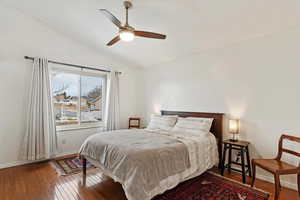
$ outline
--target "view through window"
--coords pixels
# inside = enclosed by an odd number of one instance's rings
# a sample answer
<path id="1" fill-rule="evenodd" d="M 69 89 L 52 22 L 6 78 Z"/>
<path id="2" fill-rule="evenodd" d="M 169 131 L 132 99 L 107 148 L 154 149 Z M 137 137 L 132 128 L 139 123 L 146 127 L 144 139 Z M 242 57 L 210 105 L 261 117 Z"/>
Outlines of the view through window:
<path id="1" fill-rule="evenodd" d="M 80 125 L 85 124 L 85 125 L 94 123 L 102 121 L 103 115 L 103 106 L 105 94 L 104 95 L 105 76 L 98 76 L 75 73 L 64 72 L 54 71 L 52 74 L 52 89 L 54 112 L 57 126 Z"/>

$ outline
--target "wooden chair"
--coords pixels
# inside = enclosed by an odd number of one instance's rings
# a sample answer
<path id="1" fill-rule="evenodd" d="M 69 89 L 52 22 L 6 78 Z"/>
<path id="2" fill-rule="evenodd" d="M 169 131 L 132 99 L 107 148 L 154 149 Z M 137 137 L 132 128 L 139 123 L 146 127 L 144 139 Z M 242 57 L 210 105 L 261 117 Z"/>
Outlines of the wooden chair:
<path id="1" fill-rule="evenodd" d="M 253 187 L 254 185 L 256 173 L 256 166 L 258 166 L 271 173 L 274 174 L 275 184 L 275 200 L 278 200 L 281 186 L 280 184 L 280 180 L 279 176 L 282 175 L 293 174 L 297 174 L 298 179 L 298 193 L 300 198 L 300 162 L 298 167 L 289 164 L 285 162 L 281 161 L 282 153 L 284 152 L 290 154 L 291 154 L 300 158 L 300 153 L 290 150 L 283 148 L 283 140 L 289 140 L 291 141 L 300 143 L 300 138 L 292 136 L 284 135 L 283 134 L 280 138 L 278 146 L 278 153 L 276 158 L 274 159 L 253 159 L 252 162 L 253 175 L 252 180 L 251 186 Z"/>

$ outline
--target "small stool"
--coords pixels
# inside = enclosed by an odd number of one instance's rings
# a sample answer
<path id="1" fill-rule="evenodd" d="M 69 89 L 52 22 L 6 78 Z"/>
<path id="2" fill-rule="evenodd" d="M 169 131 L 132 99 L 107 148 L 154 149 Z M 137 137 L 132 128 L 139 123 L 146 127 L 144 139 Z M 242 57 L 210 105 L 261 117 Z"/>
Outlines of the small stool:
<path id="1" fill-rule="evenodd" d="M 135 128 L 139 129 L 140 127 L 140 123 L 141 119 L 136 117 L 137 118 L 129 118 L 129 124 L 128 128 L 131 129 L 131 128 Z"/>
<path id="2" fill-rule="evenodd" d="M 243 183 L 246 183 L 246 174 L 249 173 L 250 178 L 252 174 L 251 169 L 250 158 L 249 154 L 249 150 L 248 145 L 249 147 L 250 142 L 246 141 L 238 141 L 224 140 L 223 143 L 224 145 L 223 154 L 221 166 L 221 174 L 223 177 L 225 169 L 227 168 L 230 173 L 232 171 L 230 170 L 236 171 L 242 173 L 243 181 Z M 239 153 L 236 161 L 232 161 L 232 150 L 236 150 L 240 152 Z M 241 166 L 241 171 L 240 169 L 236 169 L 231 167 L 231 164 L 233 164 Z M 226 158 L 226 154 L 227 150 L 229 150 L 228 155 L 228 164 L 225 164 Z M 238 162 L 239 156 L 241 156 L 241 162 Z M 246 154 L 246 158 L 247 164 L 245 164 L 245 152 Z"/>

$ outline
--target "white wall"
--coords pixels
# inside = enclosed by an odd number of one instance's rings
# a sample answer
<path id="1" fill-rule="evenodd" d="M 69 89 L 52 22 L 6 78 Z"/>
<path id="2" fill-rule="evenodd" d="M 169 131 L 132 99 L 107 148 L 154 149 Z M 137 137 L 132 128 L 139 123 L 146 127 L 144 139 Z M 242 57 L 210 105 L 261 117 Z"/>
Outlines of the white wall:
<path id="1" fill-rule="evenodd" d="M 229 117 L 236 117 L 241 119 L 241 137 L 251 142 L 252 157 L 274 157 L 277 152 L 277 144 L 280 134 L 286 133 L 300 137 L 300 120 L 299 116 L 300 108 L 300 59 L 299 55 L 300 49 L 300 29 L 295 29 L 230 45 L 220 49 L 214 49 L 182 56 L 170 62 L 151 67 L 146 72 L 147 81 L 146 94 L 147 116 L 162 109 L 170 110 L 189 111 L 224 112 Z M 285 185 L 296 188 L 296 177 L 284 177 Z M 289 158 L 295 164 L 299 164 L 294 160 Z M 266 174 L 259 171 L 261 176 Z M 263 177 L 271 180 L 271 177 Z"/>
<path id="2" fill-rule="evenodd" d="M 19 147 L 21 143 L 26 121 L 26 114 L 25 110 L 27 105 L 28 91 L 32 66 L 31 61 L 23 59 L 23 56 L 40 56 L 55 60 L 77 64 L 96 66 L 110 66 L 123 72 L 120 78 L 121 118 L 121 126 L 126 129 L 129 116 L 139 116 L 141 112 L 139 96 L 138 92 L 142 86 L 139 81 L 141 72 L 138 67 L 110 55 L 95 50 L 85 46 L 57 32 L 38 20 L 27 16 L 16 10 L 1 4 L 0 5 L 0 25 L 1 29 L 0 34 L 0 109 L 1 113 L 0 118 L 0 168 L 21 163 L 18 158 L 19 151 Z M 76 152 L 83 141 L 87 136 L 96 132 L 97 130 L 89 129 L 91 130 L 67 131 L 59 134 L 59 144 L 61 154 Z M 64 140 L 65 144 L 62 144 Z"/>

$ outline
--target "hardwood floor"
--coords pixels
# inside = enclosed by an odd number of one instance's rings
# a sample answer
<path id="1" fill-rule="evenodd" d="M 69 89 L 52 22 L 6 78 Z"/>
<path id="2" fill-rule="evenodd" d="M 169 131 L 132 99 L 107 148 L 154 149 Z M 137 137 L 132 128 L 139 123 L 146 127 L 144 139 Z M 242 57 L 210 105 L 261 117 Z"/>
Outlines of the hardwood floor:
<path id="1" fill-rule="evenodd" d="M 4 169 L 0 170 L 0 199 L 3 200 L 125 200 L 126 198 L 120 184 L 114 182 L 109 178 L 102 175 L 98 169 L 88 169 L 86 186 L 82 186 L 81 174 L 78 174 L 66 176 L 59 176 L 49 162 L 34 164 Z M 283 188 L 280 197 L 281 200 L 299 200 L 297 191 Z M 274 185 L 265 181 L 257 180 L 256 187 L 260 188 L 271 193 L 274 193 Z M 227 177 L 241 181 L 240 175 L 233 173 L 231 174 L 226 174 Z M 273 199 L 273 195 L 272 197 L 269 199 Z"/>
<path id="2" fill-rule="evenodd" d="M 274 184 L 261 180 L 260 180 L 256 178 L 255 184 L 255 188 L 256 187 L 270 193 L 271 195 L 269 199 L 272 200 L 274 199 L 274 195 L 275 191 Z M 300 200 L 299 196 L 297 191 L 282 187 L 279 200 Z M 229 178 L 242 182 L 242 178 L 240 174 L 236 173 L 227 174 L 229 173 L 225 171 L 224 175 Z M 251 185 L 251 178 L 247 177 L 247 184 Z"/>

